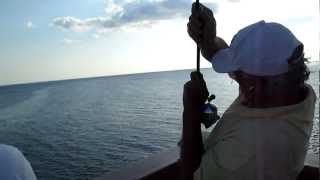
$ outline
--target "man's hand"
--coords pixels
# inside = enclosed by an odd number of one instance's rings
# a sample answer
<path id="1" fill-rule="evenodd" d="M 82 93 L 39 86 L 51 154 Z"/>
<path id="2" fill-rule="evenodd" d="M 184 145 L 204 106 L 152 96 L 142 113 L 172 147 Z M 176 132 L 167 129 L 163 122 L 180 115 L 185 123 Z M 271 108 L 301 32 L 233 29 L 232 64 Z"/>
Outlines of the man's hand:
<path id="1" fill-rule="evenodd" d="M 202 55 L 208 60 L 210 61 L 217 49 L 215 41 L 216 41 L 216 22 L 212 11 L 208 8 L 201 4 L 199 5 L 199 9 L 197 8 L 196 3 L 193 3 L 192 8 L 192 13 L 189 19 L 188 26 L 188 33 L 191 38 L 198 44 L 201 50 Z"/>
<path id="2" fill-rule="evenodd" d="M 182 143 L 181 145 L 180 160 L 181 179 L 186 180 L 193 180 L 193 175 L 196 170 L 200 166 L 202 154 L 204 153 L 204 149 L 203 144 L 201 132 L 201 109 L 209 94 L 206 84 L 201 73 L 199 72 L 192 72 L 190 76 L 191 76 L 191 81 L 189 81 L 184 85 L 183 100 L 184 107 L 183 118 Z"/>
<path id="3" fill-rule="evenodd" d="M 183 98 L 183 102 L 185 110 L 190 111 L 197 111 L 201 110 L 202 105 L 203 106 L 209 95 L 208 89 L 207 88 L 206 83 L 203 78 L 202 74 L 199 72 L 192 72 L 190 76 L 191 77 L 191 81 L 188 81 L 184 86 Z"/>
<path id="4" fill-rule="evenodd" d="M 227 43 L 221 38 L 216 36 L 216 22 L 212 12 L 210 9 L 201 4 L 199 5 L 199 9 L 197 9 L 195 2 L 192 6 L 192 14 L 189 19 L 188 26 L 188 33 L 191 38 L 197 43 L 201 50 L 201 52 L 204 58 L 211 62 L 211 60 L 215 53 L 222 49 L 228 48 L 229 47 Z"/>

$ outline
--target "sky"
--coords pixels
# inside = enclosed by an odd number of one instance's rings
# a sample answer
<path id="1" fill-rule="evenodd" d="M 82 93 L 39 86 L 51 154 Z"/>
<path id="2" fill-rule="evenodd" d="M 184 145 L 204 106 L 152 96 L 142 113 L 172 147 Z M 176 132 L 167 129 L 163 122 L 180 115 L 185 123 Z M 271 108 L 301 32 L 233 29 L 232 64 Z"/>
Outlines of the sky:
<path id="1" fill-rule="evenodd" d="M 67 79 L 158 71 L 195 68 L 196 62 L 196 46 L 187 33 L 186 26 L 190 12 L 192 1 L 188 0 L 54 0 L 1 0 L 0 5 L 0 85 Z M 320 21 L 319 14 L 319 1 L 315 0 L 206 0 L 201 1 L 213 10 L 217 23 L 217 35 L 224 38 L 229 45 L 234 34 L 246 26 L 262 20 L 269 22 L 278 22 L 288 27 L 305 46 L 305 53 L 307 57 L 311 57 L 311 61 L 319 61 Z M 211 65 L 202 58 L 201 67 L 210 67 Z"/>

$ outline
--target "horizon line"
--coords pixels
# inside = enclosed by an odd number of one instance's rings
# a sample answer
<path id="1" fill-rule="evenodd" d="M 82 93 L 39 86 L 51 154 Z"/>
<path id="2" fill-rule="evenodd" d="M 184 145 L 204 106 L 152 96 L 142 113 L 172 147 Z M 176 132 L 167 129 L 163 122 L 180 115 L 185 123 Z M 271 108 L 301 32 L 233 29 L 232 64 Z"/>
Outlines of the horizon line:
<path id="1" fill-rule="evenodd" d="M 141 72 L 127 73 L 119 74 L 103 75 L 84 77 L 69 78 L 63 79 L 58 79 L 43 81 L 21 82 L 23 83 L 2 84 L 0 84 L 0 88 L 5 87 L 15 86 L 19 86 L 35 84 L 51 83 L 58 82 L 66 81 L 81 80 L 91 79 L 104 78 L 116 77 L 123 76 L 135 75 L 152 73 L 171 72 L 176 71 L 193 70 L 193 69 L 196 70 L 195 68 L 191 68 L 189 69 L 185 69 L 167 70 L 153 71 Z M 205 67 L 203 68 L 199 68 L 202 69 L 210 69 L 210 67 Z"/>
<path id="2" fill-rule="evenodd" d="M 118 74 L 102 75 L 93 76 L 83 77 L 70 78 L 62 79 L 58 79 L 39 81 L 34 81 L 18 83 L 0 84 L 0 88 L 5 87 L 16 86 L 20 86 L 34 84 L 51 83 L 65 81 L 79 80 L 92 79 L 102 78 L 111 77 L 125 76 L 132 75 L 145 74 L 152 73 L 169 72 L 176 71 L 193 70 L 193 69 L 196 70 L 195 68 L 188 68 L 186 69 L 178 69 L 166 70 L 154 71 L 138 72 Z M 319 64 L 320 66 L 320 60 L 318 61 L 313 61 L 307 62 L 307 66 L 309 64 Z M 204 68 L 199 68 L 202 69 L 211 69 L 211 67 L 202 67 Z M 319 70 L 320 72 L 320 69 Z"/>

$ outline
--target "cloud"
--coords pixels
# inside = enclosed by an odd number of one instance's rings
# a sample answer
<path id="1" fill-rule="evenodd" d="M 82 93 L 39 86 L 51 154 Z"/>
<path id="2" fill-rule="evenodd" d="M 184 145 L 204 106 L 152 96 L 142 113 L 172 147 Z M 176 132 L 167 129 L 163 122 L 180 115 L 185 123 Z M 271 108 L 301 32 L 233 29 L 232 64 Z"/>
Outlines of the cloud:
<path id="1" fill-rule="evenodd" d="M 79 42 L 79 40 L 75 40 L 66 38 L 65 39 L 64 38 L 62 42 L 67 45 L 73 44 Z"/>
<path id="2" fill-rule="evenodd" d="M 100 35 L 98 34 L 94 34 L 91 36 L 95 39 L 99 39 L 100 37 Z"/>
<path id="3" fill-rule="evenodd" d="M 59 17 L 54 19 L 53 22 L 54 25 L 62 29 L 68 29 L 77 32 L 81 32 L 89 30 L 91 28 L 87 21 L 83 21 L 79 19 L 72 17 L 66 16 L 68 17 Z"/>
<path id="4" fill-rule="evenodd" d="M 106 15 L 102 17 L 96 17 L 84 19 L 80 19 L 73 17 L 69 16 L 63 17 L 58 17 L 53 20 L 53 25 L 62 29 L 66 30 L 70 30 L 76 32 L 85 32 L 94 29 L 98 32 L 103 32 L 109 29 L 119 28 L 131 26 L 137 27 L 141 26 L 144 27 L 148 27 L 153 24 L 161 20 L 165 20 L 177 18 L 184 18 L 189 16 L 192 0 L 142 0 L 126 1 L 122 0 L 115 2 L 112 0 L 107 0 L 106 3 Z M 206 3 L 206 5 L 215 10 L 217 9 L 217 4 L 213 3 Z"/>
<path id="5" fill-rule="evenodd" d="M 292 24 L 302 24 L 314 21 L 316 20 L 316 17 L 314 16 L 301 16 L 297 17 L 289 17 L 285 22 L 285 23 Z"/>
<path id="6" fill-rule="evenodd" d="M 25 24 L 25 26 L 29 29 L 33 29 L 34 27 L 34 25 L 32 21 L 27 21 Z"/>

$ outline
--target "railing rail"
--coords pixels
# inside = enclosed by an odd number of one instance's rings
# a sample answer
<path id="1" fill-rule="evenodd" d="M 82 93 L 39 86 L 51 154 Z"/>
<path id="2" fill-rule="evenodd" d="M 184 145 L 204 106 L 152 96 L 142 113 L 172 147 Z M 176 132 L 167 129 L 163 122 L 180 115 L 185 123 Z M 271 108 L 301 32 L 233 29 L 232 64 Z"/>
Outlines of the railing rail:
<path id="1" fill-rule="evenodd" d="M 113 173 L 104 175 L 95 179 L 96 180 L 122 180 L 143 179 L 168 179 L 167 177 L 171 177 L 178 176 L 178 173 L 175 171 L 178 169 L 177 164 L 179 157 L 179 147 L 176 147 L 164 152 L 157 154 L 145 159 L 129 165 L 114 172 Z"/>
<path id="2" fill-rule="evenodd" d="M 132 180 L 134 179 L 149 180 L 178 179 L 179 171 L 178 163 L 179 157 L 179 152 L 180 150 L 178 146 L 167 151 L 157 154 L 145 159 L 135 163 L 131 164 L 126 167 L 119 169 L 112 173 L 104 175 L 95 179 L 96 180 Z M 316 177 L 319 177 L 319 159 L 319 155 L 312 154 L 308 154 L 305 161 L 305 167 L 303 171 L 300 175 L 299 180 L 305 180 L 303 179 L 313 180 L 314 174 L 318 174 Z"/>

